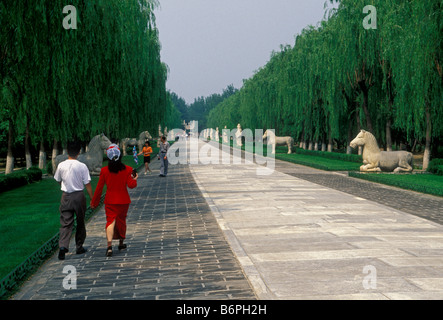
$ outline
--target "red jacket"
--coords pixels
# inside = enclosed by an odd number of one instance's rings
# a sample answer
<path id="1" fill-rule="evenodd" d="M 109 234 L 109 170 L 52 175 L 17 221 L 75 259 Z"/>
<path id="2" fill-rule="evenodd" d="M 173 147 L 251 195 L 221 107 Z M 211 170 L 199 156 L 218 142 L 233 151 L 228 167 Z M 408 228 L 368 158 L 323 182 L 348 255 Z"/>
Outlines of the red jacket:
<path id="1" fill-rule="evenodd" d="M 131 203 L 130 197 L 128 192 L 127 187 L 131 188 L 135 188 L 137 185 L 137 180 L 134 180 L 131 175 L 133 169 L 126 165 L 126 169 L 121 171 L 117 173 L 110 173 L 108 166 L 101 168 L 99 180 L 92 201 L 92 205 L 96 208 L 99 204 L 104 184 L 106 184 L 107 188 L 104 204 L 127 204 Z"/>

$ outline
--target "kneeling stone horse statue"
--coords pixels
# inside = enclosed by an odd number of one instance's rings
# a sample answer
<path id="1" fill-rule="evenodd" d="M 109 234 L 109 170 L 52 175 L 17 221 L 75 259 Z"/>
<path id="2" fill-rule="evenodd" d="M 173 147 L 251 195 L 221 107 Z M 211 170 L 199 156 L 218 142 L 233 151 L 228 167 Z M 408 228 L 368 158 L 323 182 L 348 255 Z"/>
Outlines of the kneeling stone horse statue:
<path id="1" fill-rule="evenodd" d="M 413 170 L 413 157 L 412 153 L 405 151 L 380 151 L 376 139 L 370 132 L 363 130 L 355 137 L 355 139 L 350 142 L 350 147 L 355 148 L 358 146 L 363 146 L 363 164 L 360 168 L 360 171 L 365 172 L 379 172 L 383 171 L 388 172 L 394 172 L 396 173 L 401 171 L 410 172 Z"/>
<path id="2" fill-rule="evenodd" d="M 88 146 L 89 151 L 78 156 L 77 160 L 81 162 L 86 164 L 91 175 L 99 175 L 102 167 L 103 159 L 103 151 L 107 149 L 111 145 L 111 141 L 103 134 L 101 134 L 94 137 L 90 142 Z M 68 155 L 58 155 L 55 160 L 55 164 L 54 173 L 59 163 L 68 159 Z"/>

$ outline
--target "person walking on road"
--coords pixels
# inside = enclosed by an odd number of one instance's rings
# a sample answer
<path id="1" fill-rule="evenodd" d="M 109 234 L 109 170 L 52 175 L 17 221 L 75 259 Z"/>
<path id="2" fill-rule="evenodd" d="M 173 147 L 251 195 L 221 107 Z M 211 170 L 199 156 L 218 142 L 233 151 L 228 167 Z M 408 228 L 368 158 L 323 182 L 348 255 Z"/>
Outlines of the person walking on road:
<path id="1" fill-rule="evenodd" d="M 79 143 L 75 142 L 70 142 L 67 147 L 68 151 L 68 159 L 60 163 L 57 167 L 54 178 L 61 186 L 62 194 L 60 206 L 60 216 L 59 253 L 58 257 L 61 261 L 65 259 L 65 255 L 69 250 L 69 244 L 75 218 L 77 224 L 75 237 L 76 249 L 76 254 L 81 254 L 87 252 L 83 246 L 86 236 L 85 218 L 86 206 L 86 198 L 84 192 L 85 187 L 91 200 L 93 196 L 92 189 L 90 182 L 91 180 L 88 168 L 85 164 L 77 160 L 81 147 Z"/>
<path id="2" fill-rule="evenodd" d="M 150 174 L 152 174 L 152 172 L 149 167 L 150 161 L 151 160 L 152 148 L 149 141 L 147 141 L 146 140 L 145 145 L 140 153 L 137 154 L 139 155 L 143 154 L 144 155 L 144 159 L 145 171 L 144 173 L 146 176 L 148 169 Z"/>
<path id="3" fill-rule="evenodd" d="M 165 136 L 162 136 L 161 139 L 160 147 L 159 158 L 161 162 L 160 173 L 159 177 L 166 177 L 168 172 L 168 164 L 167 153 L 169 149 L 170 145 Z"/>
<path id="4" fill-rule="evenodd" d="M 106 184 L 107 188 L 104 202 L 106 215 L 106 231 L 107 245 L 106 256 L 110 257 L 113 253 L 112 248 L 112 239 L 118 239 L 119 243 L 118 249 L 122 250 L 127 247 L 124 241 L 126 238 L 126 220 L 127 214 L 131 200 L 127 188 L 135 188 L 137 185 L 138 174 L 133 175 L 133 168 L 126 166 L 121 162 L 121 154 L 120 150 L 116 144 L 112 144 L 106 151 L 108 159 L 108 166 L 102 168 L 97 186 L 93 197 L 91 201 L 91 208 L 96 208 L 99 204 L 104 185 Z"/>

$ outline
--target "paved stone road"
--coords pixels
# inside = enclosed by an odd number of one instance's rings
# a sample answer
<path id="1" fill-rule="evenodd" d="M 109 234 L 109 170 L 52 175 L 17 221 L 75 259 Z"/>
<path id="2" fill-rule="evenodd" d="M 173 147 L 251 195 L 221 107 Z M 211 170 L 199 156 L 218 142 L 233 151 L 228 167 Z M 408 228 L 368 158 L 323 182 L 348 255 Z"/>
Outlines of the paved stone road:
<path id="1" fill-rule="evenodd" d="M 395 209 L 424 218 L 443 225 L 443 197 L 435 196 L 394 187 L 347 176 L 347 172 L 334 172 L 321 170 L 280 160 L 275 159 L 275 170 L 320 185 L 350 194 L 359 197 L 382 204 Z M 244 160 L 245 154 L 242 150 L 242 157 Z M 219 146 L 220 151 L 222 146 Z"/>
<path id="2" fill-rule="evenodd" d="M 141 177 L 139 187 L 130 193 L 133 200 L 128 217 L 128 249 L 114 254 L 111 258 L 105 257 L 106 243 L 104 232 L 105 217 L 103 208 L 87 226 L 88 235 L 86 245 L 90 251 L 84 255 L 68 254 L 66 261 L 58 261 L 56 256 L 45 263 L 39 271 L 13 298 L 20 299 L 256 299 L 441 299 L 443 295 L 443 233 L 440 198 L 380 185 L 347 177 L 340 173 L 326 172 L 277 160 L 275 174 L 259 177 L 255 174 L 257 165 L 236 165 L 232 164 L 222 165 L 182 165 L 170 166 L 171 173 L 166 179 L 155 176 Z M 77 271 L 77 289 L 65 290 L 62 285 L 65 276 L 62 269 L 67 266 L 74 266 Z M 376 288 L 364 287 L 366 276 L 376 275 Z M 153 168 L 159 167 L 154 160 Z M 366 273 L 364 267 L 371 267 Z"/>
<path id="3" fill-rule="evenodd" d="M 161 178 L 156 175 L 140 177 L 137 189 L 130 191 L 132 202 L 128 216 L 127 249 L 118 253 L 116 240 L 112 257 L 105 257 L 106 245 L 104 229 L 105 223 L 104 208 L 100 210 L 87 225 L 86 254 L 78 255 L 68 253 L 65 261 L 59 261 L 56 255 L 44 264 L 33 278 L 12 298 L 17 299 L 90 299 L 142 299 L 146 300 L 185 299 L 257 299 L 251 288 L 209 208 L 191 175 L 187 165 L 170 166 L 169 177 Z M 69 273 L 62 273 L 65 266 L 75 266 L 77 274 L 77 289 L 65 290 L 62 281 Z M 157 173 L 158 162 L 154 161 L 152 166 Z"/>
<path id="4" fill-rule="evenodd" d="M 277 162 L 276 169 L 270 175 L 258 176 L 256 172 L 258 165 L 251 163 L 236 164 L 232 156 L 231 163 L 222 165 L 220 161 L 203 165 L 199 164 L 190 166 L 192 173 L 233 248 L 259 299 L 443 299 L 443 225 L 419 217 L 361 196 L 368 188 L 376 188 L 375 184 L 343 177 L 336 173 L 330 173 L 291 164 Z M 421 199 L 433 199 L 437 205 L 429 210 L 438 217 L 440 198 L 405 191 L 404 198 L 416 196 Z M 320 184 L 322 179 L 330 183 L 345 185 L 355 183 L 353 188 L 356 195 L 331 188 Z M 210 159 L 227 158 L 219 152 L 219 146 L 213 144 L 213 150 L 209 147 L 202 147 Z M 389 198 L 395 188 L 380 188 L 380 197 L 391 199 L 393 204 L 399 205 L 403 198 Z M 412 208 L 421 204 L 412 202 Z"/>
<path id="5" fill-rule="evenodd" d="M 292 164 L 284 161 L 276 160 L 276 170 L 293 176 L 308 181 L 353 195 L 391 207 L 395 209 L 421 217 L 443 225 L 443 197 L 439 197 L 371 182 L 347 176 L 347 174 L 342 172 L 329 172 L 295 164 Z"/>

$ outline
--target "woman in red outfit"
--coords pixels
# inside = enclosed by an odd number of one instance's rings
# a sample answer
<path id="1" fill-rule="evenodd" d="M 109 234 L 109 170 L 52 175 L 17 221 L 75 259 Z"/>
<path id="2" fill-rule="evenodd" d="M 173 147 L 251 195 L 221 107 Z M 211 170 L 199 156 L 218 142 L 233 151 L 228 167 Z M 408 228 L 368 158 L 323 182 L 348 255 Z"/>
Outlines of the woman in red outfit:
<path id="1" fill-rule="evenodd" d="M 121 161 L 120 155 L 120 151 L 117 145 L 113 144 L 107 150 L 107 154 L 109 161 L 107 166 L 102 168 L 99 179 L 91 204 L 91 208 L 96 208 L 99 204 L 104 185 L 106 184 L 107 188 L 104 202 L 107 222 L 106 225 L 107 247 L 106 256 L 112 256 L 112 240 L 116 239 L 120 240 L 118 250 L 126 249 L 126 244 L 123 243 L 126 237 L 126 218 L 129 206 L 131 202 L 127 188 L 136 188 L 138 175 L 132 176 L 132 168 L 124 165 Z"/>

